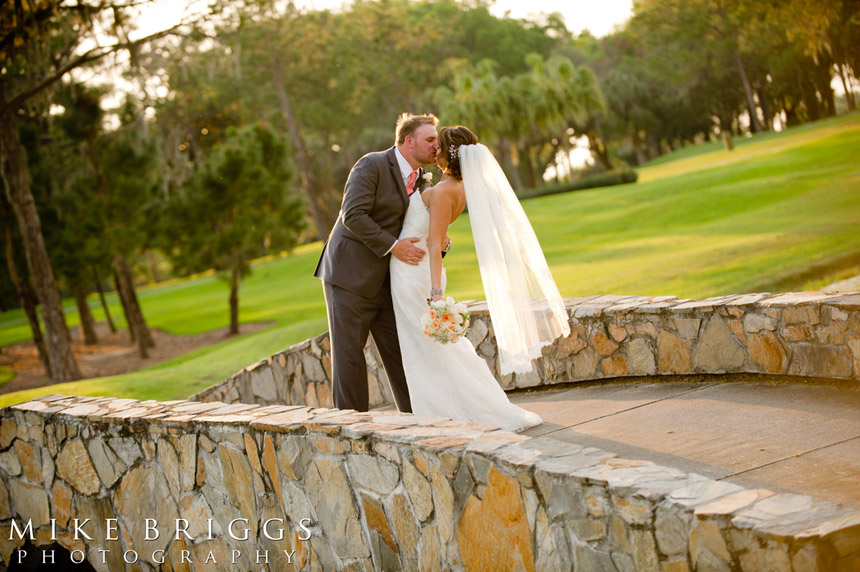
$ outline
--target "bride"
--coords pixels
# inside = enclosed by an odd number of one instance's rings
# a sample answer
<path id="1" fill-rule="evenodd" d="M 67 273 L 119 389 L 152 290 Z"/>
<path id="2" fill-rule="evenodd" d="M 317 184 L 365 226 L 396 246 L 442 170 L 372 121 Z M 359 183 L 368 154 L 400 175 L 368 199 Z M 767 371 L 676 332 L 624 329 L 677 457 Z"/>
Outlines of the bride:
<path id="1" fill-rule="evenodd" d="M 427 242 L 429 253 L 416 267 L 391 257 L 391 287 L 399 340 L 407 383 L 414 413 L 431 414 L 519 431 L 542 423 L 540 416 L 511 404 L 485 362 L 466 337 L 453 344 L 439 344 L 424 334 L 421 319 L 428 310 L 427 299 L 442 300 L 446 283 L 441 251 L 447 239 L 447 229 L 468 206 L 480 271 L 498 347 L 501 374 L 530 372 L 542 346 L 570 332 L 567 314 L 532 228 L 502 170 L 489 151 L 467 127 L 455 126 L 440 129 L 437 163 L 443 174 L 439 184 L 411 196 L 400 237 L 416 237 Z"/>

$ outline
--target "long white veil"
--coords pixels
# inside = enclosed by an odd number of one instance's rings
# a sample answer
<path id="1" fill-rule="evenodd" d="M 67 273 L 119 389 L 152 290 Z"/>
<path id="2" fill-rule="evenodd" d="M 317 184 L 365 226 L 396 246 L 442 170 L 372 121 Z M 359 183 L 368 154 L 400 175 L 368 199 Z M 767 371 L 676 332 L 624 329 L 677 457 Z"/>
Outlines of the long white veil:
<path id="1" fill-rule="evenodd" d="M 569 336 L 570 328 L 567 313 L 534 231 L 503 171 L 487 147 L 480 144 L 459 146 L 459 156 L 470 220 L 483 284 L 499 350 L 501 374 L 524 373 L 532 370 L 532 360 L 540 356 L 542 347 L 551 344 L 559 335 Z"/>

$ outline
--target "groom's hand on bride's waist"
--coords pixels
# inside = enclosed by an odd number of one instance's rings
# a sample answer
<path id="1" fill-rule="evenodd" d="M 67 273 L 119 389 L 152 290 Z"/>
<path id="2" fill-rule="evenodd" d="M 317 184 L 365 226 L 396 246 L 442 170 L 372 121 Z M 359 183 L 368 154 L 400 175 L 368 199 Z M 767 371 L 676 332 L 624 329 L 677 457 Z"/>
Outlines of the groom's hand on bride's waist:
<path id="1" fill-rule="evenodd" d="M 408 237 L 397 241 L 392 250 L 392 254 L 400 260 L 412 265 L 418 265 L 425 255 L 425 251 L 413 245 L 420 240 L 416 237 Z"/>

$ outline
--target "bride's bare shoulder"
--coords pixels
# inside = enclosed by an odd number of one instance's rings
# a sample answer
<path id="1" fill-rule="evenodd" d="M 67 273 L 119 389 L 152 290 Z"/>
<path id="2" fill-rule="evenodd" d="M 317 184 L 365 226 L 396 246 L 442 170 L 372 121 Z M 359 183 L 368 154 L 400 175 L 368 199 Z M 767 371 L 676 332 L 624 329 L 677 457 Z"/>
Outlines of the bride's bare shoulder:
<path id="1" fill-rule="evenodd" d="M 431 200 L 435 197 L 449 199 L 455 199 L 464 193 L 463 185 L 462 182 L 454 179 L 446 179 L 436 184 L 430 189 L 431 193 Z"/>
<path id="2" fill-rule="evenodd" d="M 440 182 L 429 190 L 429 195 L 425 202 L 432 212 L 437 212 L 441 213 L 450 212 L 450 217 L 449 224 L 453 222 L 462 212 L 465 205 L 465 194 L 462 182 L 454 179 L 447 179 Z"/>

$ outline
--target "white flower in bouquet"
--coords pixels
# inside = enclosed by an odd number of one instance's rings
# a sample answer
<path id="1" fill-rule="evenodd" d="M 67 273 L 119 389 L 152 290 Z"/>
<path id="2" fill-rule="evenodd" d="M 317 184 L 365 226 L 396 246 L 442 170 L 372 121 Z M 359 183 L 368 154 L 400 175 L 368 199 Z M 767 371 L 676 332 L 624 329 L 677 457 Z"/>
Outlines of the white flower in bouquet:
<path id="1" fill-rule="evenodd" d="M 468 332 L 470 323 L 470 313 L 463 302 L 458 303 L 450 296 L 443 300 L 429 302 L 428 312 L 423 316 L 421 321 L 424 328 L 424 333 L 439 343 L 453 343 L 457 341 Z"/>

